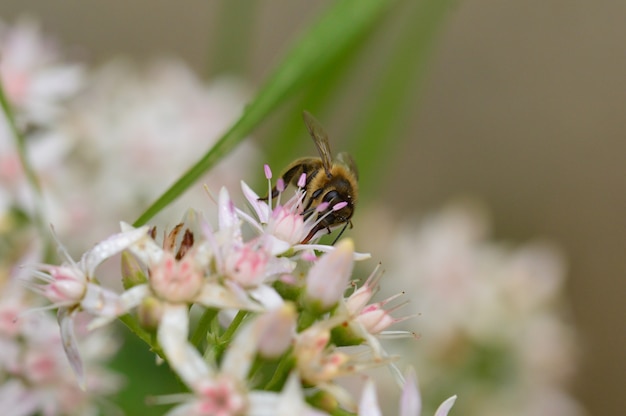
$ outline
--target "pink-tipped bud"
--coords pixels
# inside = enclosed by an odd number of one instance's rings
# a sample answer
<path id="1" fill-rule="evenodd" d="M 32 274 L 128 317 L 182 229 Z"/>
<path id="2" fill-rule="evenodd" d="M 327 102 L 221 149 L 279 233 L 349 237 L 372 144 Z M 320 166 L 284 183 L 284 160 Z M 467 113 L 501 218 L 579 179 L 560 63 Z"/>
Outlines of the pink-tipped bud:
<path id="1" fill-rule="evenodd" d="M 354 242 L 350 239 L 343 239 L 336 247 L 333 251 L 326 254 L 319 259 L 310 270 L 307 276 L 306 283 L 306 298 L 314 309 L 320 312 L 324 312 L 330 310 L 339 301 L 348 285 L 352 272 L 353 266 Z"/>
<path id="2" fill-rule="evenodd" d="M 64 303 L 73 301 L 78 302 L 84 297 L 86 290 L 86 285 L 84 276 L 77 269 L 63 266 L 52 267 L 50 274 L 55 279 L 49 284 L 45 286 L 44 294 L 52 303 Z"/>

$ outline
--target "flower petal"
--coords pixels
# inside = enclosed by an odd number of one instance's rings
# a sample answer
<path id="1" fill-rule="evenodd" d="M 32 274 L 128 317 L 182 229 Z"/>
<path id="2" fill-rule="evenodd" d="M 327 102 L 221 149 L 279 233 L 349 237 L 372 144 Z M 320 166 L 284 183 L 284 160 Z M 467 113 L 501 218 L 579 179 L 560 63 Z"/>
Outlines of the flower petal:
<path id="1" fill-rule="evenodd" d="M 143 238 L 147 236 L 148 226 L 139 228 L 116 234 L 104 240 L 97 244 L 90 250 L 84 254 L 80 261 L 81 268 L 86 274 L 88 279 L 92 277 L 96 267 L 105 260 L 122 251 Z"/>
<path id="2" fill-rule="evenodd" d="M 218 214 L 219 230 L 230 230 L 233 232 L 233 236 L 239 240 L 241 240 L 239 225 L 239 218 L 237 215 L 236 210 L 228 192 L 224 186 L 220 190 L 218 200 Z"/>
<path id="3" fill-rule="evenodd" d="M 213 307 L 221 309 L 241 309 L 255 311 L 259 311 L 263 310 L 263 307 L 250 299 L 246 299 L 242 296 L 237 296 L 233 291 L 215 283 L 205 283 L 200 294 L 196 297 L 195 301 L 206 307 Z"/>
<path id="4" fill-rule="evenodd" d="M 378 402 L 376 392 L 375 384 L 372 379 L 368 379 L 363 389 L 359 406 L 359 416 L 382 416 L 382 414 Z"/>
<path id="5" fill-rule="evenodd" d="M 245 182 L 241 181 L 241 185 L 242 191 L 245 197 L 255 212 L 261 223 L 267 224 L 269 220 L 270 210 L 268 204 L 264 202 L 259 200 L 260 198 Z"/>
<path id="6" fill-rule="evenodd" d="M 58 308 L 57 319 L 60 326 L 61 335 L 63 347 L 71 367 L 77 379 L 79 385 L 82 390 L 85 390 L 86 382 L 84 375 L 83 366 L 78 347 L 74 331 L 74 324 L 73 320 L 76 309 L 71 311 L 67 308 Z"/>
<path id="7" fill-rule="evenodd" d="M 150 293 L 150 289 L 148 284 L 144 284 L 135 286 L 121 294 L 119 297 L 119 302 L 120 308 L 117 315 L 112 314 L 104 315 L 100 315 L 90 322 L 87 328 L 90 330 L 103 326 L 111 322 L 119 316 L 128 312 L 139 305 L 143 299 L 147 297 Z"/>
<path id="8" fill-rule="evenodd" d="M 435 416 L 447 416 L 450 410 L 454 404 L 456 400 L 457 396 L 455 395 L 454 395 L 444 401 L 438 408 L 435 413 Z"/>
<path id="9" fill-rule="evenodd" d="M 410 366 L 405 375 L 405 381 L 400 402 L 400 416 L 416 416 L 421 414 L 421 397 L 417 385 L 417 380 L 415 372 Z"/>
<path id="10" fill-rule="evenodd" d="M 81 308 L 91 314 L 98 316 L 107 316 L 115 318 L 125 312 L 119 295 L 111 290 L 89 282 L 86 286 L 85 294 L 80 303 Z"/>
<path id="11" fill-rule="evenodd" d="M 129 249 L 143 264 L 150 265 L 158 263 L 161 259 L 163 255 L 163 248 L 156 243 L 152 238 L 147 238 L 139 244 L 134 244 L 129 247 Z M 122 232 L 129 232 L 135 229 L 130 225 L 122 222 L 121 225 Z"/>
<path id="12" fill-rule="evenodd" d="M 186 304 L 181 304 L 177 305 L 167 304 L 163 312 L 157 335 L 158 340 L 169 363 L 172 368 L 188 386 L 192 388 L 201 380 L 209 376 L 212 372 L 196 349 L 187 342 L 189 323 L 188 308 Z"/>

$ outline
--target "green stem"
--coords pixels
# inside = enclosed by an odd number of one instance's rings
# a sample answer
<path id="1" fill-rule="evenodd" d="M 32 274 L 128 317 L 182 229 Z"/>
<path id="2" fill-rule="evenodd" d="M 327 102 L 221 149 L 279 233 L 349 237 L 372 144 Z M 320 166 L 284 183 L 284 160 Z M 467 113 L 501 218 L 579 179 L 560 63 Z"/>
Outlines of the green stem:
<path id="1" fill-rule="evenodd" d="M 298 332 L 302 332 L 308 328 L 314 323 L 316 322 L 318 318 L 323 314 L 317 313 L 312 312 L 310 308 L 305 307 L 300 313 L 298 319 Z"/>
<path id="2" fill-rule="evenodd" d="M 218 314 L 218 310 L 213 308 L 207 308 L 204 312 L 199 321 L 197 326 L 192 335 L 190 340 L 193 345 L 197 348 L 199 348 L 202 341 L 206 338 L 206 334 L 209 332 L 209 328 L 212 322 Z"/>
<path id="3" fill-rule="evenodd" d="M 50 241 L 44 214 L 42 198 L 42 189 L 34 170 L 28 160 L 26 146 L 26 140 L 19 130 L 10 104 L 5 93 L 4 88 L 0 80 L 0 105 L 5 116 L 14 139 L 18 155 L 26 176 L 29 185 L 34 195 L 35 206 L 33 219 L 40 232 L 42 238 L 47 244 Z"/>
<path id="4" fill-rule="evenodd" d="M 124 323 L 136 336 L 145 342 L 149 346 L 151 350 L 165 360 L 166 358 L 160 346 L 155 342 L 152 334 L 144 329 L 139 325 L 138 321 L 128 314 L 119 317 L 120 321 Z"/>
<path id="5" fill-rule="evenodd" d="M 292 354 L 285 354 L 281 359 L 272 377 L 263 389 L 267 391 L 279 391 L 283 388 L 284 383 L 295 364 L 294 358 Z"/>
<path id="6" fill-rule="evenodd" d="M 216 351 L 215 355 L 218 362 L 221 360 L 221 357 L 225 350 L 230 344 L 237 330 L 241 324 L 248 313 L 247 311 L 239 311 L 229 326 L 221 337 L 219 341 L 215 347 Z"/>

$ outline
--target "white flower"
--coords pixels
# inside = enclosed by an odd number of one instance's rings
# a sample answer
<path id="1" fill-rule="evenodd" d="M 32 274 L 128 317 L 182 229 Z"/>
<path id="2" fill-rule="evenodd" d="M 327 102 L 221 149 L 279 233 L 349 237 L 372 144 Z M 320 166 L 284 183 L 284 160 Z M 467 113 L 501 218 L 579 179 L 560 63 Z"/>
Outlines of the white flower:
<path id="1" fill-rule="evenodd" d="M 64 349 L 81 386 L 85 385 L 83 368 L 74 333 L 74 319 L 79 311 L 85 311 L 97 317 L 112 319 L 125 312 L 124 306 L 118 294 L 99 285 L 95 280 L 94 272 L 100 263 L 127 248 L 138 241 L 147 237 L 147 226 L 114 235 L 96 245 L 82 256 L 81 260 L 77 263 L 71 258 L 63 246 L 58 241 L 60 253 L 64 256 L 65 261 L 61 266 L 47 265 L 40 265 L 33 274 L 44 283 L 32 287 L 53 303 L 52 307 L 58 308 L 58 319 L 60 326 Z"/>
<path id="2" fill-rule="evenodd" d="M 242 211 L 238 210 L 239 215 L 247 222 L 261 235 L 268 239 L 270 246 L 270 253 L 275 254 L 282 254 L 290 251 L 313 250 L 326 252 L 334 250 L 332 246 L 317 244 L 309 244 L 310 241 L 315 241 L 326 232 L 325 228 L 318 227 L 324 217 L 345 206 L 344 202 L 335 205 L 329 209 L 328 203 L 320 203 L 309 215 L 305 215 L 304 208 L 306 175 L 302 174 L 298 182 L 298 188 L 295 192 L 293 197 L 283 203 L 281 198 L 285 189 L 285 185 L 282 179 L 278 180 L 276 187 L 277 194 L 266 201 L 260 197 L 242 180 L 241 185 L 243 193 L 256 215 L 256 219 Z M 270 180 L 272 176 L 269 166 L 265 164 L 265 172 L 268 183 L 268 195 L 272 197 L 273 193 Z M 353 253 L 355 260 L 363 260 L 369 258 L 370 254 L 360 253 Z M 318 218 L 318 213 L 327 212 Z"/>
<path id="3" fill-rule="evenodd" d="M 371 350 L 347 349 L 338 348 L 331 343 L 331 330 L 342 324 L 342 317 L 332 317 L 328 319 L 316 322 L 308 328 L 296 335 L 293 353 L 296 360 L 296 367 L 303 381 L 316 387 L 330 394 L 344 407 L 352 411 L 356 408 L 356 404 L 348 392 L 342 387 L 335 383 L 338 378 L 355 374 L 371 368 L 390 364 L 394 358 L 370 354 Z"/>
<path id="4" fill-rule="evenodd" d="M 249 95 L 244 83 L 236 79 L 216 79 L 205 82 L 184 63 L 177 60 L 162 60 L 142 66 L 118 58 L 90 72 L 88 86 L 80 96 L 71 102 L 63 120 L 47 135 L 61 137 L 72 144 L 72 158 L 67 160 L 62 175 L 49 186 L 54 191 L 51 216 L 61 235 L 72 236 L 75 248 L 115 231 L 111 225 L 122 218 L 131 218 L 136 215 L 138 209 L 155 200 L 167 187 L 212 146 L 241 113 Z M 222 186 L 236 187 L 238 175 L 244 174 L 259 152 L 248 139 L 200 180 L 215 190 Z M 171 225 L 179 219 L 180 213 L 190 207 L 197 209 L 205 205 L 207 198 L 203 192 L 187 192 L 164 210 L 152 222 L 156 225 Z"/>
<path id="5" fill-rule="evenodd" d="M 275 343 L 270 349 L 273 355 L 283 353 L 290 344 L 283 340 L 290 340 L 293 336 L 291 330 L 295 324 L 295 311 L 292 306 L 285 306 L 281 309 L 270 311 L 246 324 L 239 332 L 228 348 L 218 369 L 206 364 L 195 348 L 191 346 L 179 355 L 168 357 L 171 365 L 192 392 L 184 401 L 169 412 L 168 416 L 188 415 L 203 416 L 226 416 L 249 415 L 261 416 L 280 415 L 291 415 L 293 411 L 299 409 L 306 410 L 310 409 L 303 401 L 298 385 L 299 381 L 291 377 L 282 394 L 252 390 L 248 387 L 247 376 L 257 352 L 261 353 L 263 348 L 270 342 Z M 287 331 L 277 331 L 281 334 L 272 341 L 269 337 L 276 332 L 276 323 Z M 311 411 L 310 415 L 322 414 Z"/>
<path id="6" fill-rule="evenodd" d="M 285 257 L 280 257 L 272 252 L 271 241 L 263 235 L 245 243 L 242 235 L 240 213 L 235 207 L 226 188 L 221 188 L 218 201 L 219 229 L 215 234 L 206 226 L 205 235 L 209 241 L 215 244 L 214 250 L 218 274 L 238 285 L 246 289 L 260 288 L 264 291 L 271 290 L 268 285 L 274 281 L 278 275 L 289 273 L 295 268 L 295 262 Z"/>
<path id="7" fill-rule="evenodd" d="M 379 282 L 383 273 L 379 264 L 361 287 L 355 290 L 350 296 L 341 300 L 335 315 L 344 318 L 342 325 L 336 329 L 335 335 L 342 338 L 346 345 L 359 345 L 364 339 L 377 355 L 382 357 L 386 354 L 377 338 L 390 338 L 415 337 L 415 333 L 408 331 L 387 331 L 390 326 L 406 320 L 413 316 L 406 316 L 399 318 L 394 318 L 391 313 L 406 305 L 407 301 L 391 308 L 385 309 L 388 304 L 405 293 L 393 295 L 386 299 L 369 305 L 370 300 L 380 289 Z"/>

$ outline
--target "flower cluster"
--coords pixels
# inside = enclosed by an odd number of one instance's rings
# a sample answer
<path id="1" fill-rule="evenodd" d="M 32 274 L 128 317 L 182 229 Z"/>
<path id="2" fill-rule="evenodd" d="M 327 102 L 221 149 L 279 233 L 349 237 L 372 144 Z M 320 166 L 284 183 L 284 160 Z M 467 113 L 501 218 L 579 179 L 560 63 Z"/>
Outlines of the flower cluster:
<path id="1" fill-rule="evenodd" d="M 370 257 L 356 252 L 352 240 L 342 240 L 335 247 L 316 243 L 323 231 L 313 237 L 310 244 L 300 244 L 323 218 L 323 214 L 339 208 L 326 206 L 318 208 L 319 214 L 304 218 L 303 209 L 306 193 L 301 187 L 283 204 L 284 184 L 277 186 L 279 194 L 275 201 L 262 199 L 242 182 L 243 192 L 254 214 L 250 215 L 235 206 L 226 188 L 220 190 L 217 200 L 217 228 L 195 212 L 188 213 L 184 221 L 165 234 L 158 244 L 154 228 L 134 228 L 122 222 L 122 231 L 97 244 L 76 262 L 67 255 L 62 265 L 40 265 L 35 272 L 39 283 L 34 289 L 57 307 L 63 343 L 69 360 L 80 382 L 85 383 L 82 359 L 73 333 L 74 319 L 80 311 L 94 316 L 88 328 L 102 327 L 121 315 L 131 314 L 136 320 L 138 330 L 155 341 L 150 345 L 171 367 L 189 389 L 189 394 L 178 397 L 179 403 L 169 415 L 288 415 L 299 409 L 310 414 L 322 414 L 340 409 L 356 412 L 359 407 L 356 400 L 336 380 L 341 377 L 361 373 L 369 368 L 392 364 L 393 358 L 380 346 L 379 337 L 399 319 L 391 317 L 385 307 L 390 300 L 370 304 L 381 275 L 378 267 L 358 290 L 351 281 L 354 260 Z M 122 256 L 122 275 L 125 291 L 117 293 L 101 285 L 96 273 L 99 263 L 121 252 Z M 192 326 L 190 312 L 193 306 L 202 307 L 204 312 L 198 324 Z M 405 388 L 411 397 L 418 395 L 410 379 Z M 373 388 L 369 386 L 362 400 L 372 402 Z M 272 173 L 266 165 L 268 184 Z M 373 414 L 371 407 L 362 414 Z"/>

